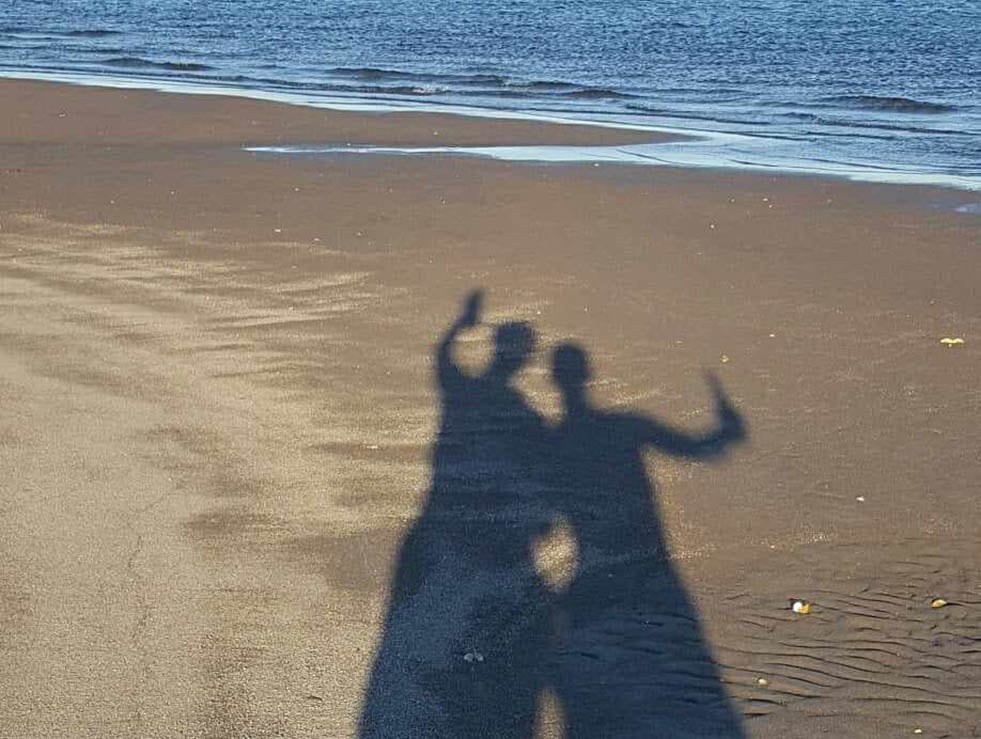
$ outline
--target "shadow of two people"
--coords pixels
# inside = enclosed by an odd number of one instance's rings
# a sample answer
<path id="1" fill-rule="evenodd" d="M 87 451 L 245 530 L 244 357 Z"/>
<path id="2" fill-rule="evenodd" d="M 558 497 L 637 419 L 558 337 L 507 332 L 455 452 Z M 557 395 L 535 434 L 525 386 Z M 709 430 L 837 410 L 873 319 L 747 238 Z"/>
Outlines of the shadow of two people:
<path id="1" fill-rule="evenodd" d="M 587 390 L 590 374 L 587 352 L 573 343 L 563 343 L 552 354 L 552 374 L 563 400 L 563 419 L 550 429 L 511 382 L 535 350 L 535 332 L 524 322 L 497 326 L 494 357 L 482 375 L 469 376 L 454 362 L 452 348 L 460 332 L 479 323 L 483 295 L 475 291 L 436 349 L 437 379 L 442 403 L 440 426 L 432 457 L 432 484 L 424 507 L 401 544 L 383 633 L 368 686 L 360 726 L 360 737 L 533 737 L 542 694 L 549 691 L 557 701 L 566 738 L 690 736 L 741 737 L 742 731 L 701 633 L 697 615 L 669 558 L 642 452 L 649 447 L 691 459 L 716 458 L 745 436 L 744 423 L 714 378 L 708 378 L 716 401 L 716 427 L 703 435 L 686 433 L 640 415 L 604 412 L 591 405 Z M 579 558 L 571 582 L 560 593 L 548 587 L 535 567 L 534 546 L 561 518 L 572 531 Z"/>

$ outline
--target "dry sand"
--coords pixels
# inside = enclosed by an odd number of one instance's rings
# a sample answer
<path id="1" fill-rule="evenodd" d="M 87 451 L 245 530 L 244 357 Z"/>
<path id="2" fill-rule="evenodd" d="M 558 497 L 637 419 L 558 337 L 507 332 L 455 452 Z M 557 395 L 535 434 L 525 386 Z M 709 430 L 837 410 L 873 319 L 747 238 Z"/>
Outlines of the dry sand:
<path id="1" fill-rule="evenodd" d="M 0 90 L 0 550 L 0 737 L 343 737 L 355 735 L 401 536 L 424 502 L 439 408 L 432 380 L 432 348 L 471 287 L 487 290 L 487 323 L 514 318 L 532 321 L 543 348 L 519 383 L 534 405 L 555 420 L 558 410 L 547 367 L 548 347 L 571 336 L 592 353 L 597 403 L 700 430 L 712 422 L 703 368 L 714 368 L 746 419 L 750 441 L 718 464 L 648 458 L 670 547 L 725 685 L 750 737 L 978 736 L 981 731 L 981 508 L 978 504 L 981 328 L 978 218 L 951 209 L 964 195 L 948 191 L 654 168 L 515 165 L 457 158 L 279 158 L 242 152 L 242 143 L 430 143 L 436 129 L 441 143 L 597 143 L 637 139 L 629 132 L 407 115 L 353 115 L 245 101 L 2 81 Z M 487 327 L 466 333 L 461 358 L 476 367 L 487 352 Z M 803 618 L 787 609 L 789 597 L 808 598 L 814 610 Z M 560 736 L 561 717 L 546 711 L 545 730 Z M 964 337 L 963 347 L 941 347 L 945 336 Z"/>

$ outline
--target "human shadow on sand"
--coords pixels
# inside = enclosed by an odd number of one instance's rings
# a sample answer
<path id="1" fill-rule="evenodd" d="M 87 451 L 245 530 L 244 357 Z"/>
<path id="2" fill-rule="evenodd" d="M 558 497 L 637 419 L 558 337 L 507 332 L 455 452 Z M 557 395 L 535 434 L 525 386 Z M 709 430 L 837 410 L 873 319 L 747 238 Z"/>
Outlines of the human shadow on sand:
<path id="1" fill-rule="evenodd" d="M 564 419 L 551 429 L 511 383 L 533 354 L 536 336 L 527 323 L 505 323 L 496 328 L 494 357 L 482 375 L 468 376 L 453 361 L 452 347 L 460 332 L 480 322 L 481 293 L 473 293 L 435 350 L 442 413 L 432 459 L 433 481 L 423 510 L 404 538 L 398 557 L 384 630 L 368 685 L 359 728 L 359 737 L 524 738 L 535 736 L 539 703 L 546 690 L 557 699 L 565 737 L 580 739 L 611 737 L 742 737 L 741 728 L 701 634 L 698 617 L 669 558 L 643 456 L 646 447 L 694 459 L 716 458 L 745 435 L 742 421 L 714 379 L 709 379 L 716 398 L 717 428 L 700 435 L 675 430 L 639 415 L 606 413 L 590 406 L 586 389 L 590 371 L 586 352 L 572 343 L 561 345 L 553 354 L 553 377 L 563 396 Z M 551 590 L 535 567 L 534 547 L 559 520 L 572 530 L 578 552 L 577 566 L 565 590 Z"/>

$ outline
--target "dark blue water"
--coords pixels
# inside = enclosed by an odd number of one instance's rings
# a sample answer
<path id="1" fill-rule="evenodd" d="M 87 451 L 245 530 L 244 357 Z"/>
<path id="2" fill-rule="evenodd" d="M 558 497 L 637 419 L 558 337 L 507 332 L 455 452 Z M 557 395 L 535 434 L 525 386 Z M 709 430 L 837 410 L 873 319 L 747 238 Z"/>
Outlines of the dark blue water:
<path id="1" fill-rule="evenodd" d="M 284 96 L 291 101 L 319 104 L 448 105 L 466 109 L 510 111 L 728 134 L 686 151 L 679 147 L 665 159 L 682 163 L 821 171 L 875 179 L 930 181 L 981 190 L 981 3 L 976 0 L 751 0 L 679 0 L 606 2 L 505 0 L 462 2 L 437 0 L 5 0 L 0 8 L 0 74 L 73 73 L 75 81 L 135 80 L 154 86 L 185 82 Z"/>

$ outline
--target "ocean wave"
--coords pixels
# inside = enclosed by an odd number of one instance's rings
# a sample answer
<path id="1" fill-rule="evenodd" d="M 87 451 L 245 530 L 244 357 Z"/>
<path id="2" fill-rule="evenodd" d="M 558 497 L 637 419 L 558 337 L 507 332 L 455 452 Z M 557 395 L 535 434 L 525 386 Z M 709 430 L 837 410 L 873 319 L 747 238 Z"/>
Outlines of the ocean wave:
<path id="1" fill-rule="evenodd" d="M 708 113 L 698 113 L 690 111 L 682 111 L 668 108 L 651 106 L 646 104 L 633 103 L 624 105 L 627 110 L 640 113 L 681 120 L 689 120 L 728 124 L 763 126 L 771 126 L 773 121 L 749 117 L 738 118 L 734 117 L 724 117 Z"/>
<path id="2" fill-rule="evenodd" d="M 560 93 L 561 97 L 575 99 L 629 99 L 637 96 L 605 88 L 597 88 L 587 87 L 571 90 L 566 92 Z"/>
<path id="3" fill-rule="evenodd" d="M 74 46 L 62 46 L 59 50 L 86 55 L 100 55 L 113 54 L 124 55 L 130 50 L 123 47 L 106 47 L 84 46 L 76 45 Z"/>
<path id="4" fill-rule="evenodd" d="M 281 80 L 239 75 L 232 76 L 210 76 L 206 79 L 218 82 L 225 82 L 255 88 L 277 89 L 284 91 L 305 91 L 319 93 L 333 93 L 357 96 L 402 96 L 415 97 L 437 95 L 450 92 L 445 86 L 428 84 L 395 84 L 383 85 L 361 84 L 346 84 L 342 82 L 307 82 L 285 83 Z"/>
<path id="5" fill-rule="evenodd" d="M 217 75 L 208 77 L 216 82 L 227 83 L 248 88 L 260 86 L 275 90 L 309 89 L 310 85 L 304 85 L 300 83 L 288 84 L 281 79 L 277 78 L 258 77 L 254 76 L 237 74 L 238 75 Z"/>
<path id="6" fill-rule="evenodd" d="M 121 31 L 105 29 L 85 29 L 81 30 L 73 30 L 64 32 L 63 35 L 70 37 L 99 38 L 111 36 L 122 35 Z"/>
<path id="7" fill-rule="evenodd" d="M 905 134 L 957 135 L 965 132 L 950 128 L 940 128 L 905 124 L 898 122 L 854 120 L 849 118 L 838 118 L 821 115 L 812 115 L 804 113 L 788 113 L 784 117 L 805 121 L 821 128 L 839 128 L 846 129 L 851 133 L 867 130 L 897 132 Z M 884 138 L 896 139 L 896 136 L 889 136 Z"/>
<path id="8" fill-rule="evenodd" d="M 591 100 L 613 100 L 633 98 L 638 96 L 608 88 L 583 86 L 559 80 L 518 80 L 500 75 L 484 73 L 460 74 L 423 73 L 373 67 L 337 67 L 326 70 L 327 77 L 338 77 L 344 82 L 375 83 L 370 86 L 354 88 L 345 84 L 342 89 L 350 91 L 377 92 L 390 92 L 396 94 L 405 94 L 404 86 L 411 84 L 410 94 L 428 94 L 451 93 L 461 95 L 488 95 L 507 98 L 538 97 Z M 337 88 L 336 82 L 329 81 L 322 83 L 306 83 L 302 86 L 328 90 Z"/>
<path id="9" fill-rule="evenodd" d="M 530 80 L 532 81 L 503 78 L 503 85 L 510 88 L 533 91 L 569 90 L 577 87 L 575 84 L 563 81 L 555 80 Z"/>
<path id="10" fill-rule="evenodd" d="M 387 80 L 413 81 L 420 83 L 429 83 L 437 85 L 449 83 L 467 85 L 503 85 L 505 81 L 502 76 L 483 74 L 444 74 L 422 73 L 372 67 L 337 67 L 327 70 L 328 74 L 369 82 L 383 82 Z"/>
<path id="11" fill-rule="evenodd" d="M 288 81 L 283 79 L 248 75 L 208 75 L 206 79 L 219 83 L 226 83 L 252 89 L 263 89 L 290 92 L 338 93 L 348 95 L 385 95 L 410 96 L 431 95 L 445 92 L 445 88 L 437 85 L 405 84 L 406 80 L 400 80 L 401 84 L 357 84 L 368 80 L 340 80 L 325 82 L 297 81 Z"/>
<path id="12" fill-rule="evenodd" d="M 400 85 L 387 86 L 377 85 L 363 85 L 311 84 L 304 86 L 304 89 L 315 90 L 319 92 L 338 93 L 359 96 L 363 95 L 372 96 L 405 96 L 414 97 L 435 95 L 445 93 L 447 89 L 436 86 L 422 86 Z"/>
<path id="13" fill-rule="evenodd" d="M 203 71 L 208 71 L 216 68 L 204 64 L 189 62 L 157 62 L 139 57 L 125 56 L 107 59 L 102 61 L 102 63 L 116 67 L 153 69 L 188 72 Z"/>
<path id="14" fill-rule="evenodd" d="M 637 95 L 610 88 L 585 86 L 571 82 L 559 80 L 534 80 L 526 81 L 507 78 L 502 78 L 501 83 L 511 95 L 515 93 L 530 95 L 544 95 L 548 97 L 559 97 L 573 99 L 627 99 L 639 97 Z"/>
<path id="15" fill-rule="evenodd" d="M 330 74 L 331 73 L 366 81 L 377 81 L 387 79 L 414 79 L 419 76 L 412 73 L 395 70 L 388 70 L 380 68 L 370 67 L 336 67 L 329 70 Z"/>
<path id="16" fill-rule="evenodd" d="M 0 35 L 4 36 L 7 40 L 27 41 L 42 42 L 62 42 L 65 36 L 55 35 L 49 32 L 37 32 L 25 30 L 9 31 L 0 31 Z"/>
<path id="17" fill-rule="evenodd" d="M 906 113 L 923 113 L 936 114 L 950 112 L 956 110 L 956 106 L 917 100 L 904 97 L 865 95 L 838 95 L 819 98 L 818 102 L 835 104 L 869 110 L 877 110 Z"/>
<path id="18" fill-rule="evenodd" d="M 413 82 L 422 89 L 437 88 L 441 91 L 452 91 L 467 94 L 467 88 L 479 88 L 481 94 L 491 94 L 512 97 L 542 95 L 589 99 L 615 99 L 637 97 L 631 94 L 608 88 L 590 87 L 559 80 L 522 80 L 489 73 L 458 74 L 448 73 L 422 73 L 372 67 L 336 67 L 326 71 L 330 75 L 364 82 L 383 83 L 388 81 L 397 82 Z"/>
<path id="19" fill-rule="evenodd" d="M 46 29 L 36 29 L 20 26 L 6 26 L 0 28 L 0 34 L 15 37 L 32 38 L 52 40 L 57 40 L 65 38 L 100 38 L 121 35 L 120 31 L 104 29 L 93 29 L 71 30 L 66 31 Z"/>
<path id="20" fill-rule="evenodd" d="M 447 87 L 439 85 L 424 85 L 411 88 L 411 93 L 415 95 L 432 95 L 444 93 L 448 91 Z"/>

